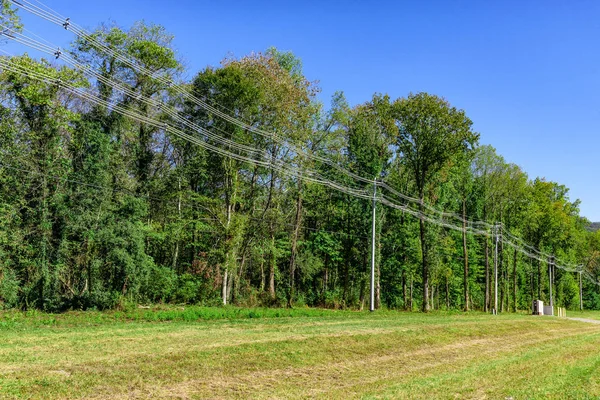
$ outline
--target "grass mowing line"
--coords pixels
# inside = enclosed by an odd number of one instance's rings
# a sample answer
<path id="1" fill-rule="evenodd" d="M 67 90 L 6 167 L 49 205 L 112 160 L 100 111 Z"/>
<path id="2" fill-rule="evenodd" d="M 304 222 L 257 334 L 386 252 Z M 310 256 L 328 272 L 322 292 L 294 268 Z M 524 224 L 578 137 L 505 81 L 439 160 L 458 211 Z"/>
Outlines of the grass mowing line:
<path id="1" fill-rule="evenodd" d="M 195 394 L 202 397 L 212 394 L 219 396 L 232 396 L 236 394 L 241 394 L 245 397 L 257 397 L 256 391 L 262 388 L 278 388 L 277 397 L 283 396 L 294 387 L 301 387 L 301 391 L 295 394 L 299 396 L 307 395 L 306 388 L 312 388 L 311 393 L 333 395 L 329 392 L 332 381 L 343 379 L 347 384 L 341 383 L 340 387 L 344 386 L 344 398 L 348 393 L 348 389 L 356 385 L 356 380 L 363 384 L 366 378 L 371 383 L 381 380 L 381 376 L 374 377 L 364 376 L 364 372 L 374 365 L 396 364 L 399 357 L 405 358 L 410 362 L 416 360 L 421 363 L 425 355 L 431 356 L 425 357 L 430 364 L 432 358 L 442 364 L 446 363 L 446 359 L 454 353 L 458 353 L 466 347 L 465 343 L 453 343 L 445 346 L 419 350 L 409 353 L 403 352 L 397 355 L 387 355 L 367 357 L 363 355 L 359 359 L 321 365 L 314 365 L 301 368 L 290 368 L 284 369 L 251 371 L 244 374 L 228 375 L 224 374 L 222 379 L 205 379 L 193 381 L 186 381 L 174 386 L 168 385 L 169 389 L 177 392 L 194 390 Z M 485 343 L 480 338 L 467 346 L 480 347 Z M 290 388 L 284 390 L 285 382 L 292 382 Z M 580 334 L 579 329 L 568 331 L 572 334 Z M 361 376 L 355 377 L 353 371 L 360 371 Z M 159 391 L 160 387 L 156 387 L 151 392 Z M 510 337 L 506 339 L 507 343 L 511 341 Z M 351 382 L 347 382 L 349 378 L 353 378 Z M 438 357 L 431 357 L 437 353 Z M 324 387 L 318 388 L 322 383 Z M 257 387 L 256 381 L 260 383 Z"/>
<path id="2" fill-rule="evenodd" d="M 26 377 L 31 376 L 43 376 L 49 369 L 56 370 L 65 370 L 69 369 L 71 370 L 74 368 L 73 363 L 68 361 L 69 360 L 64 361 L 60 359 L 60 355 L 54 353 L 53 351 L 51 355 L 58 358 L 51 359 L 49 363 L 47 359 L 37 360 L 40 355 L 35 353 L 36 360 L 35 358 L 33 363 L 30 362 L 26 363 L 28 366 L 27 370 L 23 370 L 21 367 L 21 376 L 23 376 L 25 382 L 27 381 Z M 103 371 L 95 371 L 89 363 L 90 359 L 93 360 L 92 364 L 99 364 L 100 369 L 102 369 L 103 365 L 108 363 L 109 360 L 112 364 L 114 361 L 114 356 L 106 357 L 102 357 L 108 359 L 106 363 L 99 362 L 97 353 L 99 349 L 94 349 L 91 357 L 84 357 L 88 354 L 86 353 L 82 355 L 77 355 L 78 362 L 82 362 L 81 358 L 85 358 L 83 368 L 81 372 L 85 375 L 86 374 L 90 374 L 92 375 L 96 372 L 96 375 L 100 375 L 106 378 L 106 374 L 110 375 L 110 372 Z M 117 358 L 118 364 L 122 364 L 127 365 L 131 363 L 132 365 L 136 365 L 136 359 L 140 358 L 143 359 L 143 365 L 154 365 L 161 362 L 145 354 L 140 355 L 135 349 L 127 349 L 129 352 L 133 351 L 131 356 L 131 360 L 124 359 L 124 357 Z M 57 377 L 51 376 L 52 377 L 43 378 L 47 381 L 44 383 L 49 386 L 48 381 L 57 380 Z M 268 329 L 279 329 L 281 325 L 285 326 L 285 322 L 281 322 L 280 326 L 274 327 L 272 326 L 268 326 Z M 164 325 L 155 325 L 156 330 L 164 331 Z M 87 327 L 89 328 L 84 329 L 84 334 L 88 332 L 98 328 L 91 328 Z M 167 354 L 167 357 L 171 358 L 173 357 L 177 358 L 179 356 L 176 354 Z M 148 329 L 144 329 L 142 333 L 146 334 L 147 333 L 152 334 L 152 332 Z M 441 324 L 433 325 L 434 330 L 442 326 Z M 149 348 L 151 354 L 155 351 L 160 349 Z M 171 329 L 176 329 L 179 327 L 172 325 L 168 325 Z M 37 328 L 32 336 L 34 340 L 36 338 Z M 158 342 L 159 347 L 163 347 L 163 342 Z M 426 322 L 437 322 L 437 320 L 432 320 L 430 319 Z M 110 334 L 110 329 L 106 330 L 107 334 Z M 287 321 L 287 323 L 292 323 L 296 321 Z M 400 321 L 393 321 L 394 323 L 398 324 Z M 264 353 L 265 346 L 261 346 Z M 106 367 L 105 369 L 110 371 L 110 367 Z M 421 324 L 418 324 L 419 328 L 415 329 L 420 329 Z M 139 334 L 141 332 L 137 331 L 135 332 Z M 76 341 L 79 342 L 79 336 Z M 162 356 L 164 356 L 164 348 L 163 351 Z M 158 352 L 159 357 L 162 355 Z M 32 370 L 31 365 L 35 368 Z M 284 332 L 284 336 L 288 334 Z M 256 344 L 252 345 L 256 348 Z M 227 357 L 227 353 L 223 356 Z M 388 320 L 388 323 L 393 322 Z M 472 322 L 468 323 L 472 325 Z M 75 367 L 79 367 L 76 364 Z M 91 381 L 90 384 L 94 384 Z M 421 331 L 417 332 L 420 333 Z"/>
<path id="3" fill-rule="evenodd" d="M 599 375 L 597 367 L 600 361 L 597 351 L 600 340 L 600 334 L 594 337 L 586 337 L 570 340 L 558 341 L 531 352 L 531 356 L 525 359 L 525 372 L 530 372 L 536 370 L 540 372 L 538 379 L 534 381 L 525 379 L 523 373 L 516 374 L 511 367 L 520 365 L 520 360 L 513 358 L 512 363 L 496 369 L 501 369 L 504 373 L 492 388 L 495 394 L 511 392 L 515 397 L 521 398 L 526 397 L 545 398 L 582 398 L 593 395 L 596 399 L 600 393 L 597 387 L 592 386 L 587 378 L 595 374 L 597 380 Z M 483 376 L 491 376 L 493 370 Z M 507 387 L 500 387 L 503 382 Z M 573 382 L 579 380 L 578 385 Z"/>
<path id="4" fill-rule="evenodd" d="M 356 373 L 353 381 L 347 376 L 345 377 L 346 383 L 338 386 L 333 390 L 326 388 L 318 393 L 319 396 L 325 396 L 329 398 L 345 398 L 354 395 L 362 395 L 383 386 L 392 385 L 399 380 L 409 381 L 424 376 L 429 383 L 433 374 L 449 368 L 455 368 L 459 365 L 471 363 L 479 358 L 484 357 L 488 360 L 504 353 L 513 351 L 525 345 L 515 342 L 511 339 L 507 338 L 501 341 L 493 339 L 497 347 L 490 349 L 487 345 L 493 340 L 476 340 L 469 344 L 459 343 L 441 348 L 433 351 L 396 359 L 392 358 L 383 362 L 374 360 Z M 419 397 L 420 391 L 412 391 L 399 396 L 392 396 L 393 399 L 399 397 L 406 398 Z M 548 340 L 547 338 L 533 340 L 529 337 L 530 342 L 542 342 Z M 428 398 L 440 396 L 439 392 L 432 396 L 428 394 L 423 397 Z M 580 335 L 580 332 L 573 332 L 569 335 Z M 526 336 L 534 336 L 532 333 Z"/>
<path id="5" fill-rule="evenodd" d="M 173 327 L 168 327 L 171 331 L 166 330 L 164 326 L 158 325 L 134 331 L 137 337 L 128 337 L 123 334 L 123 330 L 118 334 L 107 336 L 107 330 L 100 333 L 90 333 L 89 329 L 75 333 L 70 338 L 67 334 L 55 335 L 50 335 L 43 340 L 38 339 L 37 335 L 30 338 L 37 343 L 31 347 L 28 341 L 24 344 L 22 334 L 11 340 L 5 340 L 0 349 L 0 358 L 5 361 L 0 367 L 0 371 L 7 373 L 18 369 L 10 365 L 12 361 L 17 361 L 20 365 L 25 362 L 31 363 L 36 361 L 44 352 L 59 355 L 59 351 L 65 348 L 64 339 L 69 339 L 69 351 L 83 351 L 78 356 L 78 360 L 85 361 L 90 342 L 94 343 L 95 351 L 113 347 L 112 351 L 105 351 L 102 357 L 95 356 L 95 362 L 104 359 L 112 359 L 116 355 L 122 355 L 122 349 L 114 347 L 115 343 L 124 344 L 129 347 L 143 344 L 146 348 L 154 346 L 163 347 L 166 342 L 186 339 L 192 336 L 197 340 L 186 347 L 186 351 L 208 349 L 220 347 L 232 347 L 254 343 L 270 343 L 280 341 L 293 340 L 298 341 L 307 339 L 317 334 L 321 336 L 336 337 L 370 334 L 382 334 L 404 330 L 393 326 L 386 329 L 363 326 L 358 326 L 351 330 L 345 323 L 341 331 L 341 324 L 334 322 L 328 326 L 322 324 L 317 331 L 310 329 L 312 326 L 296 325 L 289 331 L 300 331 L 300 333 L 283 335 L 280 329 L 273 331 L 271 326 L 263 327 L 256 327 L 250 330 L 235 328 L 219 327 L 219 336 L 215 337 L 213 329 L 204 327 L 198 331 L 197 325 L 191 326 L 187 325 L 181 326 L 185 331 L 172 331 Z M 11 360 L 11 354 L 14 354 L 15 342 L 20 344 L 17 360 Z"/>
<path id="6" fill-rule="evenodd" d="M 163 346 L 166 339 L 184 341 L 192 335 L 197 339 L 187 346 L 197 350 L 206 347 L 233 346 L 262 340 L 266 342 L 290 336 L 282 335 L 284 331 L 297 332 L 292 335 L 305 335 L 309 337 L 326 332 L 335 332 L 342 337 L 350 332 L 367 333 L 382 333 L 402 330 L 401 326 L 417 326 L 422 323 L 428 326 L 427 330 L 447 328 L 448 324 L 440 324 L 430 317 L 425 318 L 416 316 L 420 318 L 371 319 L 350 321 L 335 320 L 318 323 L 316 328 L 313 322 L 303 319 L 279 320 L 275 323 L 265 324 L 261 321 L 256 321 L 250 326 L 233 325 L 226 321 L 191 324 L 187 323 L 168 324 L 162 323 L 140 325 L 133 323 L 119 326 L 97 327 L 87 326 L 69 330 L 52 328 L 41 329 L 35 328 L 35 334 L 24 335 L 20 332 L 13 332 L 3 335 L 3 340 L 0 344 L 0 359 L 21 363 L 34 362 L 45 352 L 49 354 L 50 359 L 59 355 L 79 352 L 76 358 L 86 360 L 91 342 L 95 348 L 94 357 L 98 360 L 97 352 L 102 351 L 104 358 L 108 359 L 121 354 L 121 348 L 115 348 L 115 343 L 127 342 L 128 347 L 137 342 L 149 347 Z M 481 316 L 477 319 L 463 319 L 460 325 L 469 326 L 479 319 L 478 324 L 485 325 L 496 322 L 492 321 L 481 321 Z M 241 334 L 244 340 L 232 338 Z M 219 328 L 219 335 L 214 334 L 214 328 Z M 7 367 L 6 362 L 0 368 L 6 371 Z M 69 341 L 68 350 L 64 344 L 65 340 Z M 20 351 L 15 355 L 15 346 Z M 416 319 L 417 325 L 412 324 Z M 17 359 L 10 358 L 16 355 Z"/>
<path id="7" fill-rule="evenodd" d="M 28 366 L 27 369 L 31 371 L 23 371 L 24 367 L 17 368 L 23 373 L 20 375 L 31 376 L 39 376 L 44 374 L 45 370 L 40 368 L 34 371 L 31 370 L 31 365 L 39 365 L 38 359 L 40 356 L 39 352 L 34 348 L 29 347 L 27 350 L 32 353 L 32 357 L 28 360 L 24 360 L 22 355 L 19 356 L 18 364 L 22 366 L 24 364 Z M 73 368 L 77 368 L 77 365 L 73 365 L 73 363 L 66 363 L 61 360 L 61 355 L 55 352 L 54 349 L 50 349 L 53 356 L 58 357 L 58 359 L 54 359 L 49 363 L 43 363 L 48 364 L 48 368 L 52 368 L 60 370 L 72 370 Z M 86 357 L 88 353 L 83 353 L 85 354 L 77 355 L 78 362 L 88 362 L 90 357 Z M 96 345 L 94 347 L 98 347 L 98 341 L 102 342 L 106 341 L 97 337 L 101 335 L 94 335 L 91 341 Z M 108 354 L 110 355 L 105 355 L 99 358 L 109 361 L 112 363 L 114 359 L 114 354 Z M 260 342 L 260 339 L 254 338 L 248 341 L 240 341 L 241 343 L 245 343 Z M 87 328 L 82 332 L 78 332 L 79 335 L 83 334 L 89 337 L 88 333 L 92 328 Z M 7 368 L 4 365 L 4 372 L 15 372 L 16 368 Z M 137 334 L 142 333 L 146 334 L 147 333 L 151 334 L 156 332 L 152 332 L 147 328 L 142 332 L 136 331 Z M 189 327 L 189 333 L 194 334 L 196 333 L 195 326 Z M 156 330 L 160 330 L 161 335 L 164 330 L 162 325 L 155 326 Z M 159 347 L 163 347 L 164 339 L 156 343 Z M 93 357 L 94 363 L 98 363 L 98 356 L 96 353 Z M 131 358 L 139 358 L 139 356 L 135 351 Z M 127 363 L 127 361 L 120 357 L 120 363 Z M 201 345 L 200 347 L 213 347 L 212 343 L 204 346 Z M 118 352 L 122 353 L 122 349 L 114 349 L 113 353 L 114 352 Z M 281 340 L 285 339 L 289 340 L 289 337 L 287 336 L 275 340 Z M 122 342 L 126 339 L 118 338 L 117 342 Z M 225 345 L 231 346 L 235 347 L 235 343 L 231 344 L 225 343 Z M 247 333 L 244 331 L 238 329 L 238 333 Z M 180 337 L 172 338 L 170 339 L 181 339 L 180 335 L 174 335 Z M 369 333 L 373 332 L 373 328 L 368 328 Z M 256 336 L 265 334 L 259 331 Z M 33 335 L 33 340 L 37 340 L 36 335 Z M 178 327 L 175 326 L 168 326 L 173 329 Z M 56 345 L 58 348 L 67 346 Z M 187 346 L 185 351 L 189 351 L 189 346 Z M 76 341 L 79 342 L 80 337 L 77 337 Z M 302 339 L 304 338 L 293 338 L 295 340 Z M 157 361 L 155 360 L 147 360 L 150 362 Z M 114 337 L 111 337 L 111 342 L 113 341 Z M 334 323 L 335 326 L 340 324 Z M 349 333 L 354 334 L 356 332 L 351 332 Z M 269 326 L 269 330 L 273 327 Z M 93 350 L 97 352 L 97 348 Z M 109 329 L 107 333 L 111 332 Z M 157 349 L 150 349 L 151 351 Z M 3 357 L 4 361 L 7 359 Z M 333 334 L 329 334 L 330 337 Z M 218 338 L 222 338 L 219 335 Z M 56 339 L 54 336 L 52 339 Z M 142 340 L 139 337 L 138 340 Z M 174 356 L 171 353 L 170 356 Z M 135 350 L 133 349 L 127 349 L 130 350 Z M 212 333 L 214 336 L 214 331 Z M 280 335 L 282 333 L 277 333 Z M 336 334 L 335 336 L 340 336 Z M 72 346 L 68 346 L 69 347 L 72 348 Z M 26 363 L 23 361 L 27 361 Z"/>
<path id="8" fill-rule="evenodd" d="M 427 393 L 436 397 L 453 398 L 457 397 L 466 398 L 552 398 L 581 398 L 589 395 L 590 387 L 569 385 L 566 380 L 572 379 L 573 373 L 568 370 L 592 359 L 597 366 L 600 359 L 594 352 L 600 341 L 600 332 L 590 334 L 576 335 L 534 343 L 536 347 L 525 347 L 517 354 L 509 354 L 505 357 L 494 359 L 478 360 L 474 363 L 450 372 L 436 373 L 431 377 L 417 378 L 408 383 L 390 386 L 378 392 L 374 391 L 370 397 L 377 398 L 414 397 L 423 398 L 428 396 L 419 396 L 418 393 Z M 571 354 L 571 358 L 565 359 L 565 353 Z"/>
<path id="9" fill-rule="evenodd" d="M 574 332 L 585 335 L 582 324 L 556 319 L 550 320 L 521 316 L 491 317 L 483 315 L 452 316 L 420 315 L 394 318 L 390 315 L 357 318 L 342 324 L 336 317 L 329 324 L 302 318 L 279 319 L 275 321 L 257 320 L 238 325 L 227 321 L 212 321 L 208 323 L 160 323 L 146 324 L 130 323 L 119 326 L 80 326 L 69 331 L 55 328 L 35 328 L 24 332 L 10 331 L 13 353 L 19 342 L 24 349 L 42 333 L 56 339 L 54 332 L 60 331 L 60 346 L 67 354 L 57 354 L 56 349 L 29 355 L 34 361 L 14 363 L 18 370 L 9 374 L 0 374 L 0 393 L 10 389 L 11 396 L 59 398 L 96 396 L 100 398 L 129 397 L 170 397 L 175 393 L 205 397 L 225 396 L 237 397 L 303 397 L 310 388 L 315 395 L 346 397 L 371 390 L 378 383 L 393 384 L 406 377 L 392 372 L 408 365 L 416 376 L 424 372 L 415 368 L 414 361 L 440 365 L 431 369 L 443 372 L 449 358 L 461 361 L 461 355 L 471 348 L 477 350 L 495 338 L 508 341 L 512 332 L 528 336 L 541 329 L 551 338 Z M 223 342 L 240 340 L 244 343 L 225 347 L 207 348 L 211 343 L 197 343 L 208 338 Z M 90 350 L 81 356 L 76 353 L 86 344 Z M 145 342 L 145 348 L 132 348 L 131 343 Z M 382 376 L 377 364 L 392 371 Z M 589 332 L 598 332 L 598 326 L 586 325 Z M 122 335 L 111 336 L 112 328 L 118 328 Z M 341 388 L 339 392 L 331 389 L 335 383 Z M 70 348 L 72 343 L 78 344 L 74 352 Z M 273 339 L 264 343 L 265 334 Z M 226 328 L 226 335 L 221 334 L 221 328 Z M 8 346 L 5 354 L 12 354 Z M 229 387 L 221 382 L 232 382 Z"/>

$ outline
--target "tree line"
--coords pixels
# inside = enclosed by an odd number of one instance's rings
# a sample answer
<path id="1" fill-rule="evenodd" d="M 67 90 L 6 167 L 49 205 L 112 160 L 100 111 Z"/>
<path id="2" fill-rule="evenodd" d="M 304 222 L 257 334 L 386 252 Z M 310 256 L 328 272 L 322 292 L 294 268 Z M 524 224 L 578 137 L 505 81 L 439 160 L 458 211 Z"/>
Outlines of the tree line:
<path id="1" fill-rule="evenodd" d="M 173 37 L 161 26 L 140 22 L 128 29 L 104 25 L 93 32 L 94 41 L 79 37 L 66 51 L 74 60 L 95 70 L 100 76 L 92 80 L 82 69 L 26 55 L 2 58 L 0 88 L 0 306 L 52 311 L 114 307 L 122 301 L 281 306 L 309 305 L 336 308 L 364 308 L 369 298 L 373 199 L 352 193 L 373 193 L 378 182 L 376 198 L 389 200 L 376 202 L 376 307 L 416 310 L 445 309 L 494 309 L 497 286 L 498 311 L 529 310 L 533 299 L 549 300 L 549 271 L 554 274 L 554 305 L 579 308 L 579 274 L 552 267 L 553 260 L 534 259 L 509 245 L 510 237 L 522 238 L 517 247 L 527 251 L 529 245 L 572 265 L 580 265 L 596 280 L 600 274 L 596 259 L 600 246 L 600 234 L 589 230 L 589 221 L 579 215 L 579 201 L 571 201 L 566 186 L 540 178 L 530 179 L 519 166 L 506 162 L 490 145 L 481 145 L 467 114 L 439 96 L 419 92 L 395 99 L 379 94 L 351 108 L 341 91 L 335 94 L 327 107 L 318 100 L 319 86 L 304 76 L 300 60 L 291 53 L 274 49 L 238 58 L 225 58 L 218 67 L 206 67 L 186 82 L 182 77 L 185 70 L 172 45 Z M 600 288 L 583 278 L 584 308 L 600 308 Z M 212 149 L 256 151 L 262 162 L 231 157 Z M 498 225 L 497 285 L 494 270 L 496 237 L 487 224 L 471 230 L 473 220 Z M 446 217 L 432 208 L 454 216 L 453 224 L 464 229 L 449 229 Z M 2 14 L 18 28 L 18 19 L 5 7 Z M 319 179 L 337 183 L 342 190 L 319 184 Z M 195 142 L 172 133 L 175 129 L 195 138 Z M 88 93 L 101 101 L 89 101 L 79 93 Z"/>

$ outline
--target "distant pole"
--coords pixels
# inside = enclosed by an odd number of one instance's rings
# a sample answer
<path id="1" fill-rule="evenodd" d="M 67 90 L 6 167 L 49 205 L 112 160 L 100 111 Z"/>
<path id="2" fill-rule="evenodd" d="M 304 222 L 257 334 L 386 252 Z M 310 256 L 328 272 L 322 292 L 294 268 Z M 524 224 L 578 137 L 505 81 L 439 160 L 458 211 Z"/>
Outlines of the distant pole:
<path id="1" fill-rule="evenodd" d="M 495 224 L 495 234 L 496 238 L 495 243 L 495 248 L 494 269 L 494 273 L 495 279 L 494 277 L 495 283 L 494 281 L 495 290 L 494 288 L 495 296 L 495 300 L 493 313 L 497 315 L 498 305 L 498 253 L 499 231 L 499 226 Z"/>
<path id="2" fill-rule="evenodd" d="M 372 250 L 371 265 L 371 289 L 370 310 L 372 313 L 375 309 L 375 246 L 376 224 L 376 192 L 377 187 L 375 178 L 374 183 L 374 195 L 373 199 L 372 222 L 372 245 L 371 252 Z"/>
<path id="3" fill-rule="evenodd" d="M 579 271 L 579 277 L 580 295 L 580 310 L 583 311 L 583 304 L 582 287 L 582 271 Z"/>

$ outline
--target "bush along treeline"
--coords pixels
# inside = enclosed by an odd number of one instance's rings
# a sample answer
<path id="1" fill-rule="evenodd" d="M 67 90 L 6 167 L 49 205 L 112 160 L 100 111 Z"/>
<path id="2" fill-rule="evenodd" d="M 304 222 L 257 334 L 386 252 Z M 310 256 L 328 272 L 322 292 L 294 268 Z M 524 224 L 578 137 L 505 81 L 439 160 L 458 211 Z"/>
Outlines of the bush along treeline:
<path id="1" fill-rule="evenodd" d="M 91 79 L 79 69 L 27 56 L 4 57 L 0 83 L 0 299 L 1 307 L 51 311 L 112 308 L 121 301 L 268 306 L 304 305 L 337 308 L 363 308 L 368 304 L 370 284 L 372 201 L 316 182 L 320 177 L 356 191 L 373 193 L 373 182 L 357 180 L 343 170 L 380 182 L 417 200 L 412 209 L 431 216 L 428 220 L 378 202 L 376 208 L 376 305 L 382 307 L 411 310 L 448 309 L 490 310 L 495 304 L 495 237 L 447 228 L 429 207 L 459 216 L 453 223 L 462 226 L 462 220 L 490 222 L 565 263 L 582 264 L 591 277 L 599 277 L 595 256 L 600 249 L 600 234 L 586 230 L 590 222 L 579 216 L 578 201 L 570 201 L 566 186 L 540 179 L 530 179 L 518 166 L 506 162 L 491 146 L 482 146 L 468 116 L 439 96 L 420 92 L 396 99 L 379 94 L 351 108 L 340 91 L 326 107 L 317 100 L 318 86 L 303 75 L 301 62 L 291 53 L 273 49 L 239 58 L 227 58 L 217 67 L 205 67 L 188 82 L 181 79 L 184 69 L 172 47 L 172 36 L 159 26 L 139 22 L 128 30 L 101 26 L 92 37 L 136 62 L 130 63 L 84 39 L 77 39 L 65 54 L 98 72 L 100 78 Z M 544 259 L 532 259 L 506 244 L 504 235 L 498 246 L 498 311 L 528 310 L 533 299 L 549 300 L 548 267 Z M 579 274 L 556 268 L 553 289 L 554 305 L 579 308 Z M 256 163 L 217 152 L 213 148 L 234 151 L 241 146 L 257 150 L 266 163 Z M 583 299 L 585 308 L 600 308 L 600 288 L 583 278 Z M 401 206 L 409 201 L 381 187 L 378 194 Z M 162 123 L 196 138 L 193 142 L 162 127 Z M 88 101 L 74 91 L 92 94 L 103 101 Z M 153 73 L 152 78 L 140 72 L 140 67 Z M 55 81 L 39 80 L 39 75 L 52 77 Z M 246 123 L 240 125 L 220 112 Z"/>

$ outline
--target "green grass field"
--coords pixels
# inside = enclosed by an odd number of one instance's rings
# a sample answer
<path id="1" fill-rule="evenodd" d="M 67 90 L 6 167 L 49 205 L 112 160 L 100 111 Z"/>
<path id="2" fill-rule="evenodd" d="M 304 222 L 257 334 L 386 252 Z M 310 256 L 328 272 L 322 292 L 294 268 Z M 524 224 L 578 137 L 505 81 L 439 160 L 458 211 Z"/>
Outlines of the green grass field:
<path id="1" fill-rule="evenodd" d="M 39 313 L 0 312 L 0 397 L 5 398 L 403 398 L 514 398 L 595 398 L 600 396 L 600 325 L 548 317 L 449 313 L 351 312 L 316 310 L 246 310 L 231 308 L 192 308 L 101 313 L 91 312 L 54 315 Z M 600 313 L 577 313 L 577 317 L 600 318 Z"/>

